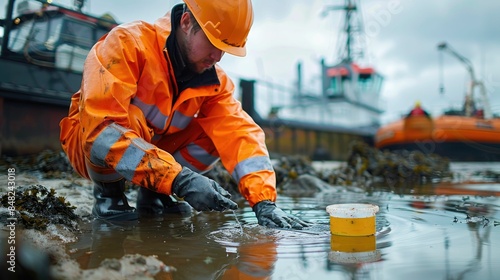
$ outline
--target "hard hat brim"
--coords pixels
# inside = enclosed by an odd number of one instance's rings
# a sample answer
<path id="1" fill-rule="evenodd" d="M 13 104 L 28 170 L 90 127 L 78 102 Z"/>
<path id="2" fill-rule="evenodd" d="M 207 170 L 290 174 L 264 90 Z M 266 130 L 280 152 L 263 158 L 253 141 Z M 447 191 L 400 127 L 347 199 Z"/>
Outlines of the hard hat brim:
<path id="1" fill-rule="evenodd" d="M 245 57 L 246 55 L 246 47 L 236 47 L 226 44 L 215 38 L 208 32 L 203 29 L 203 26 L 202 29 L 205 34 L 209 40 L 212 44 L 214 46 L 218 49 L 227 53 L 237 56 L 241 57 Z"/>

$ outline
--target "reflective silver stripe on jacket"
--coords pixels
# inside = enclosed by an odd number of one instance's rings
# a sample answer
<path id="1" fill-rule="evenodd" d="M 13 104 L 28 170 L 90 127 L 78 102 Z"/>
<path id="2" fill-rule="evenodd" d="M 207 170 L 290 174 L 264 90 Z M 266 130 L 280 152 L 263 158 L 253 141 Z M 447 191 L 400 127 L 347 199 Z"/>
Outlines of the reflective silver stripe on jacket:
<path id="1" fill-rule="evenodd" d="M 110 148 L 118 141 L 127 130 L 121 126 L 114 123 L 112 123 L 103 130 L 98 136 L 92 145 L 90 153 L 90 161 L 94 164 L 102 167 L 106 167 L 105 158 L 109 152 Z"/>
<path id="2" fill-rule="evenodd" d="M 258 156 L 256 157 L 249 158 L 237 164 L 233 172 L 232 176 L 237 183 L 239 184 L 241 178 L 251 173 L 263 170 L 268 170 L 272 171 L 273 167 L 271 162 L 268 156 Z"/>
<path id="3" fill-rule="evenodd" d="M 181 130 L 186 128 L 189 124 L 193 118 L 194 117 L 187 116 L 178 111 L 175 111 L 173 117 L 171 124 L 171 126 L 173 126 Z"/>
<path id="4" fill-rule="evenodd" d="M 204 165 L 211 166 L 219 160 L 219 156 L 214 156 L 210 154 L 204 149 L 200 146 L 192 143 L 189 143 L 185 149 L 189 155 Z M 173 154 L 175 160 L 180 164 L 187 167 L 196 172 L 200 173 L 207 170 L 200 170 L 195 167 L 183 157 L 180 151 L 178 151 Z"/>
<path id="5" fill-rule="evenodd" d="M 169 116 L 163 114 L 157 106 L 144 103 L 140 98 L 136 97 L 132 99 L 131 103 L 139 108 L 143 113 L 148 122 L 158 129 L 162 130 L 166 129 L 167 123 Z M 186 128 L 189 124 L 193 118 L 192 116 L 187 116 L 178 111 L 173 112 L 173 117 L 171 125 L 181 130 Z"/>
<path id="6" fill-rule="evenodd" d="M 141 138 L 133 138 L 123 154 L 115 169 L 118 173 L 128 180 L 132 180 L 135 171 L 141 162 L 147 150 L 154 149 L 154 146 L 150 144 Z M 130 130 L 123 127 L 115 123 L 112 123 L 102 131 L 94 142 L 91 151 L 91 163 L 105 167 L 108 166 L 105 162 L 105 158 L 108 154 L 111 148 L 124 134 Z M 124 141 L 128 141 L 126 138 Z"/>
<path id="7" fill-rule="evenodd" d="M 131 103 L 139 108 L 143 113 L 148 122 L 150 123 L 157 128 L 162 130 L 166 129 L 167 121 L 169 116 L 163 114 L 157 106 L 144 103 L 143 101 L 136 97 L 131 100 Z"/>

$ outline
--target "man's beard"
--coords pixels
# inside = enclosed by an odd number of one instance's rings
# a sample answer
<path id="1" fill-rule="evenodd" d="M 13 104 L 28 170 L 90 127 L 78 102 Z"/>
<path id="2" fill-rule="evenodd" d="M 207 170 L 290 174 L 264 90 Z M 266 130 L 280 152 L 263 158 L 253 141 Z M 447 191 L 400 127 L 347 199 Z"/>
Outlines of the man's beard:
<path id="1" fill-rule="evenodd" d="M 192 53 L 192 45 L 186 41 L 184 42 L 183 43 L 184 47 L 181 51 L 181 54 L 185 63 L 186 63 L 186 67 L 192 72 L 198 74 L 200 74 L 213 67 L 214 63 L 207 61 L 206 64 L 210 64 L 210 66 L 208 67 L 202 67 L 202 65 L 206 62 L 203 60 L 197 63 L 192 61 L 188 55 L 188 53 Z"/>
<path id="2" fill-rule="evenodd" d="M 197 64 L 189 61 L 187 65 L 187 66 L 189 70 L 195 73 L 200 74 L 212 68 L 214 66 L 212 65 L 208 67 L 198 68 L 197 69 Z"/>

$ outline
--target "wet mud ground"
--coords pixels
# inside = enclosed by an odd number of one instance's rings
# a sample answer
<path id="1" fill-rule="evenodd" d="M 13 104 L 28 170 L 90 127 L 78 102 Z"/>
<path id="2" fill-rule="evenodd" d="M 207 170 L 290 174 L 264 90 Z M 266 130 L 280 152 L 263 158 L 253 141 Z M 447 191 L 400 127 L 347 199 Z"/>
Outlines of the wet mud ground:
<path id="1" fill-rule="evenodd" d="M 314 224 L 303 231 L 271 229 L 259 226 L 252 210 L 237 193 L 235 187 L 219 165 L 211 175 L 232 192 L 239 210 L 222 212 L 198 212 L 185 216 L 172 214 L 160 216 L 143 216 L 139 221 L 130 223 L 112 223 L 93 220 L 90 214 L 93 201 L 90 182 L 74 176 L 57 153 L 48 153 L 33 159 L 3 159 L 3 169 L 16 168 L 17 199 L 15 239 L 16 273 L 9 271 L 7 242 L 11 233 L 8 227 L 8 197 L 2 196 L 0 243 L 2 248 L 0 276 L 4 279 L 80 279 L 426 279 L 498 279 L 500 275 L 500 179 L 500 163 L 451 163 L 439 158 L 420 158 L 418 154 L 386 154 L 362 146 L 353 148 L 353 154 L 347 162 L 312 162 L 300 157 L 276 158 L 279 196 L 277 203 L 281 208 Z M 326 206 L 337 203 L 369 203 L 378 205 L 380 209 L 376 216 L 376 235 L 368 238 L 341 238 L 330 234 Z M 127 194 L 131 203 L 135 203 L 136 187 L 130 185 Z M 1 182 L 9 181 L 7 174 L 0 174 Z"/>

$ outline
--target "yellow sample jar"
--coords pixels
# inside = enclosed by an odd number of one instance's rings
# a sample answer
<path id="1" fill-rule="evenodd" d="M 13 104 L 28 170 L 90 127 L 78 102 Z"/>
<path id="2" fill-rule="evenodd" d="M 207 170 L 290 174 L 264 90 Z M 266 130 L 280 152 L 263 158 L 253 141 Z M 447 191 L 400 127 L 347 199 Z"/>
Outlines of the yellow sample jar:
<path id="1" fill-rule="evenodd" d="M 379 207 L 377 205 L 367 204 L 334 204 L 326 207 L 326 211 L 330 214 L 330 230 L 332 234 L 343 236 L 365 236 L 374 235 L 376 231 L 376 227 L 375 214 L 379 211 Z"/>

